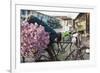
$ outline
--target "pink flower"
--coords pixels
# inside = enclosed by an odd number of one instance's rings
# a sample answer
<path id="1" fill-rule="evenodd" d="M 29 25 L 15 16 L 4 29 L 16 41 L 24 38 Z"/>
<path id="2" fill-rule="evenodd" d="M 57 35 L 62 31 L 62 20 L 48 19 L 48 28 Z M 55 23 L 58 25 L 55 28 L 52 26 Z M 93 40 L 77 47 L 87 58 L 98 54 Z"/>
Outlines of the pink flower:
<path id="1" fill-rule="evenodd" d="M 49 33 L 45 31 L 45 28 L 41 25 L 35 24 L 37 23 L 34 24 L 30 23 L 30 24 L 27 22 L 23 22 L 21 25 L 21 55 L 24 56 L 34 56 L 35 52 L 38 52 L 36 51 L 41 52 L 46 48 L 47 48 L 48 45 L 50 41 L 49 39 L 50 37 L 49 38 Z"/>

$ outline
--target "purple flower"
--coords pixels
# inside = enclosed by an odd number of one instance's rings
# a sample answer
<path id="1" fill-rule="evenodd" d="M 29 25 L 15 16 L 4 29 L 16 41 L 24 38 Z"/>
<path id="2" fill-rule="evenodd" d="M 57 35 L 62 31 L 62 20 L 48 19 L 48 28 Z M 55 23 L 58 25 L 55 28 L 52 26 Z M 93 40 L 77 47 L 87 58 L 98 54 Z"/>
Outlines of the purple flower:
<path id="1" fill-rule="evenodd" d="M 45 31 L 45 28 L 41 25 L 35 24 L 37 23 L 34 24 L 30 23 L 30 24 L 27 22 L 23 22 L 21 25 L 21 55 L 25 57 L 28 56 L 32 56 L 32 57 L 39 53 L 40 55 L 42 51 L 46 48 L 47 48 L 48 45 L 50 41 L 49 39 L 50 37 L 49 38 L 49 33 Z"/>

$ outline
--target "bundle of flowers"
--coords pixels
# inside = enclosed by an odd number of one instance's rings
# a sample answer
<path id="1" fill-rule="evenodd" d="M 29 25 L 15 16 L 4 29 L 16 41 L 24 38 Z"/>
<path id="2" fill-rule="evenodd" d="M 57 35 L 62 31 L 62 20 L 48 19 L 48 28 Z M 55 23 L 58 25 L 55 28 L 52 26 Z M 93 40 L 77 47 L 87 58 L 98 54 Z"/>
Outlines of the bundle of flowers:
<path id="1" fill-rule="evenodd" d="M 47 48 L 50 41 L 49 39 L 50 37 L 49 38 L 49 33 L 45 31 L 45 29 L 42 25 L 38 25 L 37 23 L 34 24 L 30 23 L 30 24 L 27 22 L 23 22 L 21 25 L 21 56 L 25 57 L 29 56 L 27 57 L 35 57 L 35 55 L 39 55 L 42 54 L 40 53 L 44 51 L 43 50 Z"/>

